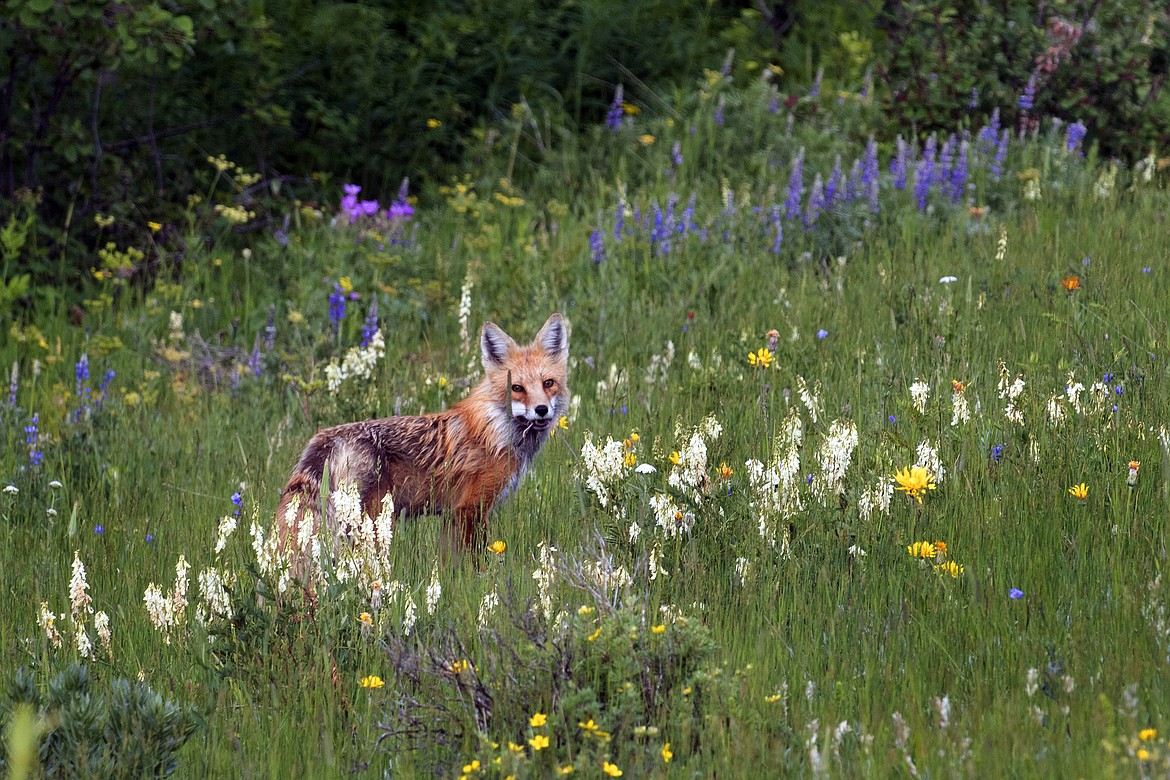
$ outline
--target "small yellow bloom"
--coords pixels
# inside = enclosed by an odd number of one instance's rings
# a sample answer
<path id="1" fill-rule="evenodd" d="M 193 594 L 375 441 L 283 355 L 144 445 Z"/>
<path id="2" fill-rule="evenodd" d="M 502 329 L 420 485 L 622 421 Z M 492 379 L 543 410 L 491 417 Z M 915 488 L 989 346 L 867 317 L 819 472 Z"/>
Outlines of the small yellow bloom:
<path id="1" fill-rule="evenodd" d="M 645 146 L 649 146 L 654 144 L 656 140 L 655 136 L 648 134 L 642 134 L 638 139 L 641 144 Z"/>
<path id="2" fill-rule="evenodd" d="M 602 769 L 603 773 L 612 777 L 620 777 L 624 773 L 617 766 L 607 761 L 604 761 Z"/>
<path id="3" fill-rule="evenodd" d="M 151 221 L 147 223 L 147 227 L 152 231 L 150 232 L 156 233 L 160 231 L 162 227 L 161 223 Z"/>
<path id="4" fill-rule="evenodd" d="M 748 361 L 750 366 L 762 368 L 767 368 L 774 362 L 774 355 L 765 347 L 761 347 L 755 352 L 748 352 Z"/>
<path id="5" fill-rule="evenodd" d="M 339 279 L 338 283 L 342 290 L 347 295 L 353 291 L 353 287 L 352 282 L 349 276 L 344 276 Z"/>
<path id="6" fill-rule="evenodd" d="M 217 257 L 213 259 L 213 265 L 218 268 L 218 267 L 222 267 L 223 263 L 222 259 Z"/>
<path id="7" fill-rule="evenodd" d="M 633 431 L 630 435 L 630 439 L 633 443 L 637 443 L 640 439 L 639 433 Z"/>
<path id="8" fill-rule="evenodd" d="M 432 129 L 436 129 L 442 125 L 441 121 L 435 118 L 429 118 L 426 123 L 428 128 Z"/>
<path id="9" fill-rule="evenodd" d="M 370 675 L 361 679 L 360 683 L 363 688 L 372 689 L 377 689 L 384 686 L 384 681 L 378 675 Z"/>
<path id="10" fill-rule="evenodd" d="M 1136 753 L 1137 758 L 1142 761 L 1147 761 L 1150 759 L 1150 755 L 1149 751 L 1144 748 L 1139 748 Z"/>
<path id="11" fill-rule="evenodd" d="M 288 323 L 295 326 L 303 323 L 304 319 L 303 314 L 295 310 L 290 310 L 287 315 L 287 319 Z"/>
<path id="12" fill-rule="evenodd" d="M 954 393 L 960 394 L 964 393 L 966 388 L 964 384 L 957 380 L 952 380 L 952 385 Z"/>
<path id="13" fill-rule="evenodd" d="M 600 625 L 591 635 L 587 637 L 587 641 L 591 642 L 596 640 L 600 636 L 602 632 L 602 628 Z"/>
<path id="14" fill-rule="evenodd" d="M 563 430 L 568 430 L 569 426 L 569 422 L 567 416 L 562 415 L 558 422 L 558 427 Z"/>
<path id="15" fill-rule="evenodd" d="M 688 696 L 692 693 L 692 689 L 693 690 L 691 686 L 686 686 L 682 691 L 683 696 Z"/>
<path id="16" fill-rule="evenodd" d="M 197 310 L 202 308 L 203 302 L 199 299 L 194 299 L 191 303 L 192 308 Z"/>
<path id="17" fill-rule="evenodd" d="M 1140 731 L 1138 736 L 1141 741 L 1151 741 L 1157 738 L 1157 730 L 1153 728 L 1145 728 Z"/>
<path id="18" fill-rule="evenodd" d="M 451 662 L 450 669 L 453 674 L 458 675 L 462 674 L 467 671 L 470 666 L 468 659 L 462 659 Z"/>
<path id="19" fill-rule="evenodd" d="M 532 738 L 527 741 L 532 747 L 534 751 L 539 751 L 549 746 L 550 742 L 548 736 L 541 734 L 537 734 Z"/>
<path id="20" fill-rule="evenodd" d="M 918 558 L 931 559 L 936 557 L 938 553 L 936 546 L 932 543 L 923 541 L 924 542 L 915 542 L 908 546 L 908 553 L 913 557 Z"/>
<path id="21" fill-rule="evenodd" d="M 1069 494 L 1078 500 L 1085 501 L 1087 498 L 1089 490 L 1087 484 L 1082 482 L 1082 483 L 1073 486 L 1068 489 Z"/>
<path id="22" fill-rule="evenodd" d="M 501 540 L 496 540 L 489 545 L 487 549 L 491 552 L 497 555 L 502 555 L 506 550 L 507 546 L 505 542 Z"/>
<path id="23" fill-rule="evenodd" d="M 949 574 L 952 578 L 956 578 L 964 572 L 964 566 L 953 561 L 949 561 L 944 563 L 933 566 L 935 572 L 941 574 Z"/>
<path id="24" fill-rule="evenodd" d="M 530 726 L 535 728 L 544 726 L 547 722 L 547 715 L 538 711 L 529 719 Z"/>
<path id="25" fill-rule="evenodd" d="M 637 115 L 641 113 L 641 110 L 639 106 L 625 102 L 623 102 L 621 107 L 624 114 L 629 115 Z"/>
<path id="26" fill-rule="evenodd" d="M 664 763 L 669 763 L 673 757 L 673 753 L 670 749 L 670 743 L 666 742 L 663 746 L 661 750 L 661 755 Z"/>
<path id="27" fill-rule="evenodd" d="M 637 461 L 636 455 L 632 452 L 626 452 L 623 458 L 624 467 L 628 468 L 632 468 L 636 465 Z"/>
<path id="28" fill-rule="evenodd" d="M 680 454 L 678 451 L 674 451 L 669 455 L 669 459 L 672 464 L 677 465 L 680 463 Z"/>
<path id="29" fill-rule="evenodd" d="M 362 612 L 359 616 L 359 622 L 364 626 L 372 626 L 372 616 L 367 612 Z"/>
<path id="30" fill-rule="evenodd" d="M 1071 293 L 1080 288 L 1081 284 L 1079 278 L 1075 275 L 1071 275 L 1062 279 L 1062 286 L 1070 293 Z"/>
<path id="31" fill-rule="evenodd" d="M 580 615 L 587 615 L 591 614 L 595 611 L 594 607 L 587 605 L 583 605 L 577 609 L 577 613 Z"/>
<path id="32" fill-rule="evenodd" d="M 764 697 L 765 702 L 769 703 L 775 703 L 783 698 L 783 694 L 779 693 L 774 694 L 770 695 Z"/>
<path id="33" fill-rule="evenodd" d="M 438 380 L 438 384 L 440 389 L 446 388 L 448 381 L 445 376 L 440 376 Z"/>
<path id="34" fill-rule="evenodd" d="M 916 465 L 895 473 L 894 478 L 897 483 L 896 490 L 904 491 L 909 496 L 922 503 L 922 494 L 929 490 L 934 490 L 936 486 L 933 477 L 927 469 L 921 466 Z"/>
<path id="35" fill-rule="evenodd" d="M 509 741 L 507 746 L 510 751 L 516 753 L 521 753 L 525 750 L 522 745 Z"/>
<path id="36" fill-rule="evenodd" d="M 477 758 L 471 762 L 463 766 L 462 770 L 465 775 L 467 775 L 479 770 L 481 766 L 480 762 Z"/>
<path id="37" fill-rule="evenodd" d="M 945 542 L 941 541 L 935 541 L 934 546 L 936 551 L 939 556 L 945 556 L 947 552 L 947 546 Z"/>
<path id="38" fill-rule="evenodd" d="M 596 731 L 599 727 L 591 717 L 588 721 L 583 722 L 579 722 L 578 726 L 587 731 Z"/>
<path id="39" fill-rule="evenodd" d="M 658 624 L 660 625 L 655 625 L 651 627 L 651 632 L 655 634 L 661 634 L 665 632 L 666 628 L 665 624 Z"/>
<path id="40" fill-rule="evenodd" d="M 570 764 L 561 767 L 557 770 L 559 775 L 567 775 L 572 774 L 575 770 L 575 766 Z"/>

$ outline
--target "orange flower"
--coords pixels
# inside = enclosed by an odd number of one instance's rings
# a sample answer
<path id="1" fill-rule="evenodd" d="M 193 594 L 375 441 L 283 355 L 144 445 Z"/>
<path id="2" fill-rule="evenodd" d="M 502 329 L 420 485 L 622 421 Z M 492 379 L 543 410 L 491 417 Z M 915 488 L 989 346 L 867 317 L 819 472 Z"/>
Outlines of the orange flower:
<path id="1" fill-rule="evenodd" d="M 1078 276 L 1074 275 L 1069 276 L 1064 278 L 1061 283 L 1064 288 L 1070 293 L 1071 293 L 1080 288 L 1080 281 Z"/>

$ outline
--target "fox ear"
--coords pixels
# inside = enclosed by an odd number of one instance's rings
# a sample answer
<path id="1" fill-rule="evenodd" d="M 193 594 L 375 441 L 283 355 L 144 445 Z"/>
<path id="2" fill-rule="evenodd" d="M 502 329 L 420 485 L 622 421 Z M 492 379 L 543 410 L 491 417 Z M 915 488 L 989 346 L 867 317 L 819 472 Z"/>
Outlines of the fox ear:
<path id="1" fill-rule="evenodd" d="M 515 342 L 505 332 L 492 322 L 484 322 L 481 340 L 481 357 L 483 367 L 487 370 L 502 368 L 509 351 L 515 346 Z"/>
<path id="2" fill-rule="evenodd" d="M 569 323 L 558 313 L 553 313 L 535 337 L 534 345 L 539 345 L 549 357 L 559 360 L 566 360 L 569 346 Z"/>

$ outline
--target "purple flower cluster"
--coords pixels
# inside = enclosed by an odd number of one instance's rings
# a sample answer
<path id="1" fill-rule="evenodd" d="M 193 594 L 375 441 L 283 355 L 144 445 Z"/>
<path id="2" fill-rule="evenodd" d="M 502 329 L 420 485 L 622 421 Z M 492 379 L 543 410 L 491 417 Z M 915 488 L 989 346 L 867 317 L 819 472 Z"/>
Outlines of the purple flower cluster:
<path id="1" fill-rule="evenodd" d="M 341 321 L 345 318 L 347 303 L 347 296 L 340 284 L 335 282 L 333 288 L 328 297 L 328 302 L 329 306 L 328 313 L 329 318 L 333 326 L 334 336 L 338 333 Z"/>
<path id="2" fill-rule="evenodd" d="M 1018 106 L 1022 111 L 1027 112 L 1031 111 L 1034 106 L 1034 101 L 1037 88 L 1036 75 L 1032 73 L 1025 87 L 1024 91 L 1018 99 Z"/>
<path id="3" fill-rule="evenodd" d="M 381 212 L 381 207 L 378 200 L 359 200 L 359 195 L 362 189 L 360 185 L 346 183 L 343 187 L 344 193 L 340 203 L 341 211 L 347 216 L 350 224 L 375 216 Z M 408 180 L 404 180 L 399 192 L 395 199 L 384 213 L 385 217 L 395 224 L 399 224 L 410 220 L 414 214 L 414 209 L 409 203 L 407 199 Z"/>
<path id="4" fill-rule="evenodd" d="M 39 415 L 35 412 L 32 417 L 29 425 L 24 427 L 25 437 L 25 442 L 29 449 L 30 465 L 34 467 L 41 465 L 43 458 L 43 452 L 37 447 L 39 435 L 38 427 L 39 423 Z"/>
<path id="5" fill-rule="evenodd" d="M 368 346 L 375 333 L 379 330 L 377 297 L 375 293 L 372 299 L 361 331 L 361 346 L 364 348 Z"/>
<path id="6" fill-rule="evenodd" d="M 1066 130 L 1065 144 L 1067 152 L 1076 154 L 1083 156 L 1082 144 L 1087 134 L 1087 127 L 1079 121 L 1068 126 Z"/>
<path id="7" fill-rule="evenodd" d="M 792 169 L 787 190 L 787 196 L 785 201 L 786 219 L 795 220 L 801 213 L 801 206 L 803 186 L 803 171 L 804 151 L 802 147 L 792 162 Z"/>
<path id="8" fill-rule="evenodd" d="M 593 263 L 598 265 L 602 263 L 606 260 L 606 254 L 604 242 L 604 237 L 600 228 L 594 228 L 590 235 L 589 240 Z"/>
<path id="9" fill-rule="evenodd" d="M 618 84 L 615 91 L 613 100 L 607 112 L 606 119 L 606 125 L 608 129 L 615 132 L 621 129 L 622 125 L 623 115 L 624 88 L 622 84 Z"/>

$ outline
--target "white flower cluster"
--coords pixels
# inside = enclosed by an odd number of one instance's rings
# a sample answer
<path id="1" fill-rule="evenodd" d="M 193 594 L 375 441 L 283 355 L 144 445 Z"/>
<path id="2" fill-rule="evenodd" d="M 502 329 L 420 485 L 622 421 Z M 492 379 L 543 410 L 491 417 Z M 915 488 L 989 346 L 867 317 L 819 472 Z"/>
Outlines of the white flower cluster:
<path id="1" fill-rule="evenodd" d="M 997 388 L 1000 399 L 1006 399 L 1007 403 L 1004 409 L 1005 415 L 1010 422 L 1019 425 L 1024 425 L 1023 412 L 1016 403 L 1022 394 L 1026 383 L 1021 375 L 1017 374 L 1014 381 L 1009 381 L 1010 375 L 1004 361 L 1000 360 L 997 365 L 1000 377 Z"/>
<path id="2" fill-rule="evenodd" d="M 159 585 L 152 583 L 144 591 L 144 602 L 148 615 L 156 629 L 163 633 L 164 644 L 170 644 L 173 633 L 185 623 L 186 618 L 188 579 L 189 566 L 184 555 L 181 554 L 176 564 L 176 574 L 174 586 L 164 595 Z"/>
<path id="3" fill-rule="evenodd" d="M 460 342 L 462 350 L 465 355 L 472 355 L 472 345 L 470 325 L 471 303 L 471 293 L 474 286 L 474 281 L 470 267 L 465 277 L 461 290 L 461 294 L 457 313 L 460 330 Z"/>
<path id="4" fill-rule="evenodd" d="M 965 390 L 957 389 L 961 386 L 956 386 L 952 394 L 952 415 L 951 426 L 956 427 L 961 424 L 965 424 L 969 422 L 971 418 L 971 413 Z"/>
<path id="5" fill-rule="evenodd" d="M 858 444 L 858 435 L 856 424 L 849 420 L 834 420 L 819 451 L 821 470 L 814 478 L 811 489 L 823 505 L 828 497 L 840 495 L 844 492 L 844 478 Z"/>
<path id="6" fill-rule="evenodd" d="M 722 434 L 722 426 L 711 413 L 692 431 L 686 445 L 679 451 L 678 460 L 668 477 L 668 484 L 694 502 L 698 503 L 707 492 L 709 485 L 709 478 L 707 472 L 707 443 L 712 442 Z M 682 438 L 682 431 L 676 430 L 676 438 Z"/>
<path id="7" fill-rule="evenodd" d="M 913 406 L 921 414 L 925 414 L 926 406 L 930 393 L 930 386 L 920 378 L 916 378 L 915 382 L 911 384 L 909 390 Z"/>
<path id="8" fill-rule="evenodd" d="M 325 369 L 326 382 L 330 395 L 336 395 L 342 383 L 351 378 L 369 379 L 378 361 L 383 357 L 385 352 L 383 337 L 379 328 L 372 336 L 367 347 L 353 347 L 347 351 L 340 365 L 334 357 Z"/>
<path id="9" fill-rule="evenodd" d="M 925 439 L 917 446 L 917 460 L 915 465 L 923 468 L 929 473 L 936 484 L 941 484 L 946 473 L 946 468 L 942 465 L 938 450 L 931 443 L 929 439 Z"/>
<path id="10" fill-rule="evenodd" d="M 595 495 L 603 508 L 608 507 L 613 497 L 610 492 L 615 483 L 625 476 L 628 469 L 625 464 L 623 443 L 607 436 L 606 443 L 600 447 L 594 444 L 591 434 L 587 432 L 581 452 L 581 460 L 583 468 L 582 476 L 585 481 L 587 489 Z"/>
<path id="11" fill-rule="evenodd" d="M 214 550 L 216 557 L 225 549 L 231 535 L 235 530 L 237 526 L 237 522 L 234 516 L 228 515 L 222 517 L 218 525 L 216 542 Z"/>
<path id="12" fill-rule="evenodd" d="M 433 615 L 436 609 L 442 594 L 442 587 L 438 575 L 438 566 L 436 562 L 433 567 L 431 575 L 431 580 L 425 591 L 427 615 Z"/>
<path id="13" fill-rule="evenodd" d="M 217 568 L 210 567 L 203 570 L 198 577 L 200 593 L 203 603 L 196 609 L 196 615 L 201 624 L 207 626 L 215 619 L 230 620 L 233 616 L 233 612 L 228 591 L 229 587 L 234 584 L 234 575 L 221 573 Z"/>
<path id="14" fill-rule="evenodd" d="M 672 340 L 668 340 L 663 353 L 652 355 L 650 359 L 650 363 L 645 372 L 645 381 L 647 385 L 652 386 L 658 385 L 665 386 L 668 378 L 668 372 L 675 355 L 675 347 Z"/>
<path id="15" fill-rule="evenodd" d="M 776 530 L 777 520 L 788 520 L 804 507 L 799 493 L 800 449 L 803 438 L 802 422 L 796 410 L 792 409 L 782 424 L 773 444 L 772 462 L 767 468 L 758 460 L 748 460 L 745 465 L 753 498 L 751 507 L 759 525 L 759 534 L 771 548 L 776 545 Z M 782 552 L 787 555 L 789 540 L 786 528 L 781 543 Z"/>
<path id="16" fill-rule="evenodd" d="M 1048 400 L 1045 407 L 1046 411 L 1046 415 L 1050 426 L 1057 429 L 1064 420 L 1066 416 L 1066 410 L 1064 404 L 1064 400 L 1065 396 L 1061 394 L 1054 394 Z"/>
<path id="17" fill-rule="evenodd" d="M 880 477 L 874 485 L 863 489 L 858 501 L 859 516 L 864 521 L 872 517 L 875 511 L 888 515 L 890 510 L 890 504 L 894 491 L 894 482 L 888 477 Z"/>
<path id="18" fill-rule="evenodd" d="M 664 538 L 673 539 L 690 533 L 696 520 L 693 512 L 684 512 L 674 501 L 671 497 L 665 494 L 659 493 L 651 498 L 649 502 L 654 515 L 656 524 L 661 530 Z"/>
<path id="19" fill-rule="evenodd" d="M 537 585 L 538 593 L 543 613 L 547 621 L 551 621 L 553 613 L 552 590 L 556 577 L 556 567 L 555 556 L 557 548 L 549 545 L 543 541 L 538 544 L 538 567 L 531 576 Z"/>
<path id="20" fill-rule="evenodd" d="M 814 390 L 810 390 L 803 376 L 798 376 L 796 380 L 798 393 L 809 414 L 812 423 L 815 424 L 818 422 L 821 412 L 819 396 L 821 391 L 821 385 L 818 379 Z"/>

